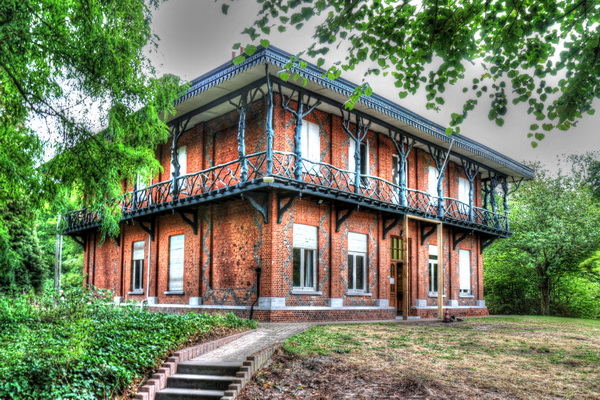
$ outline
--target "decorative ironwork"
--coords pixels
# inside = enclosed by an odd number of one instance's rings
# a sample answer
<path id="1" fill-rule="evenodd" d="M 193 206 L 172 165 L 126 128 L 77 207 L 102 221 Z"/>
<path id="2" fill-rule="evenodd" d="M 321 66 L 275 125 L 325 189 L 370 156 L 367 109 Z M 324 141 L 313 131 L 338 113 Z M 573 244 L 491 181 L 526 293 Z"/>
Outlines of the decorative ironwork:
<path id="1" fill-rule="evenodd" d="M 387 236 L 387 235 L 393 228 L 397 226 L 400 221 L 404 218 L 402 215 L 394 214 L 384 214 L 382 215 L 383 223 L 383 239 L 385 240 Z"/>
<path id="2" fill-rule="evenodd" d="M 420 223 L 421 233 L 421 245 L 424 245 L 426 239 L 431 236 L 435 231 L 436 233 L 437 225 L 435 224 L 430 224 L 423 222 Z"/>
<path id="3" fill-rule="evenodd" d="M 452 236 L 453 250 L 455 250 L 458 244 L 464 240 L 470 233 L 469 231 L 463 232 L 457 232 L 457 230 L 453 229 L 452 232 Z"/>
<path id="4" fill-rule="evenodd" d="M 277 222 L 279 225 L 282 221 L 282 218 L 285 212 L 289 210 L 293 205 L 298 196 L 298 193 L 287 193 L 289 194 L 281 193 L 277 193 Z M 284 204 L 282 204 L 283 199 L 288 201 Z"/>
<path id="5" fill-rule="evenodd" d="M 400 205 L 405 206 L 407 205 L 406 180 L 406 168 L 408 155 L 417 141 L 399 132 L 392 132 L 390 129 L 389 135 L 396 149 L 397 154 L 399 158 L 398 173 L 398 183 L 400 187 L 399 198 Z"/>
<path id="6" fill-rule="evenodd" d="M 155 219 L 151 219 L 146 221 L 142 220 L 135 220 L 135 221 L 140 227 L 144 231 L 149 234 L 151 241 L 154 241 L 155 235 Z"/>
<path id="7" fill-rule="evenodd" d="M 357 205 L 375 208 L 390 214 L 409 214 L 446 222 L 455 225 L 503 235 L 508 232 L 507 217 L 484 208 L 471 207 L 467 204 L 451 198 L 441 198 L 445 214 L 440 216 L 438 205 L 440 198 L 415 189 L 405 189 L 407 198 L 406 205 L 402 205 L 399 196 L 402 187 L 375 176 L 366 176 L 366 180 L 356 187 L 355 172 L 342 169 L 326 163 L 317 163 L 311 160 L 300 159 L 301 167 L 303 172 L 300 179 L 296 179 L 296 157 L 294 153 L 274 151 L 273 156 L 272 176 L 276 179 L 275 187 L 294 188 L 299 191 L 309 191 L 316 195 L 339 199 L 352 204 L 349 208 L 355 209 Z M 267 175 L 266 151 L 247 155 L 248 169 L 247 181 L 243 182 L 240 159 L 191 174 L 183 175 L 176 179 L 182 189 L 178 198 L 173 195 L 171 180 L 154 184 L 148 187 L 126 194 L 118 199 L 125 219 L 135 219 L 144 214 L 164 211 L 170 209 L 185 208 L 205 201 L 216 200 L 225 195 L 235 193 L 242 193 L 250 202 L 255 201 L 264 219 L 268 222 L 268 205 L 265 192 L 250 191 L 262 185 L 272 185 L 263 182 L 263 177 Z M 98 226 L 101 219 L 99 213 L 80 210 L 66 215 L 67 231 L 74 232 Z M 286 196 L 278 198 L 278 219 L 293 205 L 289 202 L 282 204 Z M 343 216 L 337 216 L 338 224 Z"/>
<path id="8" fill-rule="evenodd" d="M 354 157 L 355 161 L 354 184 L 355 192 L 359 192 L 361 184 L 369 183 L 367 179 L 361 179 L 361 144 L 368 132 L 371 124 L 370 120 L 367 125 L 362 117 L 356 116 L 356 124 L 355 122 L 356 133 L 353 133 L 350 129 L 350 117 L 351 115 L 348 111 L 348 117 L 344 118 L 344 110 L 340 109 L 342 116 L 342 125 L 344 130 L 351 139 L 354 140 L 355 146 L 355 152 Z"/>
<path id="9" fill-rule="evenodd" d="M 183 211 L 178 210 L 177 212 L 183 221 L 191 227 L 192 227 L 194 235 L 198 235 L 198 211 L 194 209 L 192 213 L 187 213 Z M 191 218 L 190 218 L 185 214 L 190 214 Z"/>
<path id="10" fill-rule="evenodd" d="M 341 227 L 344 222 L 353 214 L 357 207 L 353 206 L 343 205 L 337 205 L 336 208 L 335 216 L 336 220 L 336 233 L 339 233 Z"/>
<path id="11" fill-rule="evenodd" d="M 238 130 L 237 141 L 238 139 L 238 152 L 241 168 L 241 182 L 246 182 L 248 175 L 248 164 L 246 156 L 245 136 L 246 126 L 246 116 L 249 105 L 254 101 L 258 93 L 262 93 L 261 88 L 256 88 L 251 94 L 248 92 L 243 92 L 240 96 L 239 103 L 233 103 L 230 99 L 229 103 L 235 107 L 239 113 Z"/>
<path id="12" fill-rule="evenodd" d="M 267 146 L 266 150 L 267 164 L 267 175 L 271 175 L 273 167 L 273 144 L 274 140 L 273 117 L 274 104 L 273 97 L 273 91 L 272 84 L 270 78 L 269 69 L 268 64 L 265 64 L 266 81 L 267 89 L 267 96 L 265 96 L 267 104 L 266 128 Z"/>
<path id="13" fill-rule="evenodd" d="M 247 199 L 250 203 L 263 217 L 264 223 L 268 223 L 269 209 L 269 192 L 248 192 L 242 194 L 242 198 Z"/>

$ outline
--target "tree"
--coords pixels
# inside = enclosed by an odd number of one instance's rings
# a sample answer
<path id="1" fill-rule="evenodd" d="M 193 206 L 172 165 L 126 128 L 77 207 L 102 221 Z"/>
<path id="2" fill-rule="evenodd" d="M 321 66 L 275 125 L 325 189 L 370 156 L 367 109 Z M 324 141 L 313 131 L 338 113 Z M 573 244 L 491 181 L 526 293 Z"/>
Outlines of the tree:
<path id="1" fill-rule="evenodd" d="M 426 90 L 429 109 L 437 109 L 447 101 L 444 93 L 447 86 L 465 82 L 464 92 L 471 93 L 471 98 L 465 102 L 462 113 L 453 113 L 450 125 L 459 133 L 458 126 L 476 106 L 487 97 L 491 103 L 488 117 L 501 127 L 510 104 L 525 103 L 537 122 L 530 126 L 533 147 L 550 131 L 556 128 L 566 130 L 577 123 L 584 113 L 594 114 L 593 101 L 600 97 L 600 31 L 597 25 L 600 18 L 600 8 L 597 1 L 566 0 L 448 0 L 397 1 L 379 0 L 257 0 L 262 6 L 254 25 L 243 31 L 253 42 L 262 35 L 269 35 L 273 29 L 283 32 L 290 27 L 302 29 L 305 23 L 314 18 L 319 22 L 314 32 L 315 42 L 307 46 L 306 55 L 318 58 L 317 65 L 325 65 L 324 57 L 332 47 L 345 46 L 348 50 L 345 60 L 334 63 L 325 74 L 332 79 L 338 77 L 342 70 L 351 70 L 361 63 L 371 61 L 374 66 L 367 74 L 391 76 L 402 98 L 415 93 L 422 87 Z M 468 83 L 465 76 L 468 64 L 479 64 L 484 71 Z M 367 83 L 357 88 L 347 105 L 351 107 L 360 96 L 372 92 Z M 226 14 L 230 6 L 223 0 L 222 9 Z M 297 59 L 292 59 L 288 65 L 291 70 L 295 67 Z M 246 46 L 252 54 L 256 47 Z"/>
<path id="2" fill-rule="evenodd" d="M 486 292 L 499 303 L 503 301 L 509 303 L 513 299 L 498 294 L 500 289 L 516 284 L 526 291 L 535 288 L 539 302 L 539 312 L 544 315 L 549 315 L 553 306 L 551 298 L 566 298 L 568 284 L 582 279 L 589 283 L 593 283 L 597 294 L 600 275 L 600 271 L 592 267 L 591 258 L 594 252 L 600 248 L 600 204 L 594 199 L 588 186 L 580 180 L 573 178 L 578 174 L 552 176 L 537 165 L 535 178 L 531 181 L 523 183 L 511 200 L 510 218 L 512 234 L 510 238 L 498 241 L 486 251 Z M 505 274 L 510 270 L 517 270 L 519 278 L 515 280 L 513 274 Z M 582 166 L 576 166 L 575 170 L 581 170 Z"/>

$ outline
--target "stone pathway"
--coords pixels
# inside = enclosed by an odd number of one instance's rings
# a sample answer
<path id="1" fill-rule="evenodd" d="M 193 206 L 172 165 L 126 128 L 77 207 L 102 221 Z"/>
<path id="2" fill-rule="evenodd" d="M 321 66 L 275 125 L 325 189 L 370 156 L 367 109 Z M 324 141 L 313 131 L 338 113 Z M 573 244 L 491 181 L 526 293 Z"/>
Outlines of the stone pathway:
<path id="1" fill-rule="evenodd" d="M 241 364 L 247 357 L 256 352 L 274 344 L 283 342 L 288 338 L 309 328 L 313 324 L 307 323 L 260 323 L 257 330 L 214 350 L 194 358 L 189 362 L 237 362 Z"/>

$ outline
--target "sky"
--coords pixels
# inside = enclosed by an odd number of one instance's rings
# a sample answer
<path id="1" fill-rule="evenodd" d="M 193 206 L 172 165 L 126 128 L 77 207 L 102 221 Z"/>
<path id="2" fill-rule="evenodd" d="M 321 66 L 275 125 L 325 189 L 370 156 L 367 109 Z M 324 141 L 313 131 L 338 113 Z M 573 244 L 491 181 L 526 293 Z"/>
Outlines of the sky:
<path id="1" fill-rule="evenodd" d="M 223 1 L 195 0 L 172 0 L 162 4 L 153 16 L 153 31 L 160 38 L 157 49 L 148 54 L 157 69 L 158 75 L 169 73 L 189 81 L 230 60 L 232 56 L 232 45 L 238 42 L 247 43 L 249 39 L 240 33 L 245 27 L 253 25 L 258 8 L 255 0 L 238 1 L 230 3 L 228 15 L 223 15 L 220 8 Z M 471 113 L 461 128 L 461 134 L 477 141 L 518 161 L 540 161 L 552 170 L 556 169 L 558 157 L 565 154 L 578 153 L 600 149 L 600 102 L 595 102 L 597 113 L 593 116 L 586 115 L 579 123 L 577 127 L 565 132 L 557 130 L 546 134 L 546 138 L 534 149 L 526 135 L 531 124 L 536 122 L 533 117 L 527 114 L 525 106 L 511 106 L 506 116 L 504 126 L 500 128 L 487 118 L 488 109 L 486 104 L 482 104 Z M 424 96 L 410 96 L 401 100 L 394 85 L 384 78 L 371 76 L 367 80 L 376 93 L 443 126 L 447 126 L 452 112 L 461 112 L 464 99 L 461 83 L 452 89 L 446 91 L 446 104 L 440 112 L 426 110 Z M 266 36 L 274 46 L 293 54 L 305 50 L 312 41 L 312 30 L 308 26 L 299 31 L 292 28 L 283 34 L 277 33 Z M 358 84 L 362 82 L 364 72 L 369 66 L 365 65 L 362 69 L 343 73 L 342 77 Z M 330 50 L 325 68 L 335 61 L 343 59 L 343 48 L 336 52 Z M 314 60 L 306 60 L 317 64 Z"/>

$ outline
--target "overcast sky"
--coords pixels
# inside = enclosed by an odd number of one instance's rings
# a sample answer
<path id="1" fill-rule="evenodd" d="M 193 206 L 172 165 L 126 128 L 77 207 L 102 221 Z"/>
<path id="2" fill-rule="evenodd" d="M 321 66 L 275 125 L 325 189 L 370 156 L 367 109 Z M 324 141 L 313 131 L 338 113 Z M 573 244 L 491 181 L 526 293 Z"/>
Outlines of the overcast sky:
<path id="1" fill-rule="evenodd" d="M 160 75 L 166 73 L 174 74 L 185 80 L 191 80 L 231 59 L 232 45 L 237 42 L 248 42 L 248 37 L 240 34 L 244 27 L 251 25 L 258 9 L 254 0 L 247 0 L 232 3 L 227 16 L 221 14 L 221 3 L 205 0 L 173 0 L 162 4 L 155 14 L 153 24 L 154 32 L 160 37 L 158 51 L 149 54 Z M 569 153 L 581 153 L 591 150 L 600 150 L 600 104 L 596 103 L 596 116 L 586 116 L 577 127 L 565 132 L 559 131 L 549 132 L 537 148 L 533 149 L 527 136 L 529 124 L 536 122 L 526 111 L 526 107 L 510 108 L 502 128 L 487 119 L 488 105 L 482 105 L 471 114 L 461 128 L 462 134 L 505 154 L 518 161 L 529 160 L 539 160 L 551 169 L 555 169 L 557 156 Z M 384 78 L 369 77 L 368 81 L 376 93 L 397 103 L 443 126 L 447 126 L 450 114 L 454 112 L 461 112 L 462 103 L 462 85 L 456 86 L 454 96 L 448 89 L 446 93 L 446 106 L 439 112 L 425 110 L 425 99 L 421 96 L 408 97 L 402 100 L 398 98 L 397 89 Z M 296 53 L 306 49 L 311 42 L 312 31 L 306 28 L 299 32 L 292 28 L 288 33 L 267 36 L 271 44 L 291 53 Z M 362 71 L 352 71 L 341 76 L 355 83 L 362 83 Z M 335 53 L 329 52 L 326 67 L 335 61 Z M 341 60 L 344 53 L 338 52 Z"/>

